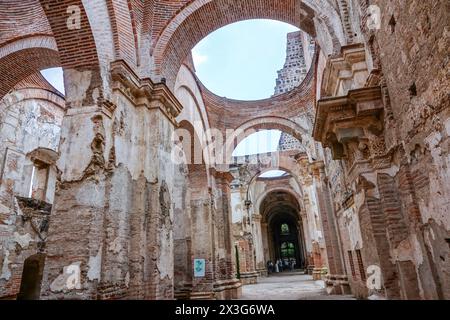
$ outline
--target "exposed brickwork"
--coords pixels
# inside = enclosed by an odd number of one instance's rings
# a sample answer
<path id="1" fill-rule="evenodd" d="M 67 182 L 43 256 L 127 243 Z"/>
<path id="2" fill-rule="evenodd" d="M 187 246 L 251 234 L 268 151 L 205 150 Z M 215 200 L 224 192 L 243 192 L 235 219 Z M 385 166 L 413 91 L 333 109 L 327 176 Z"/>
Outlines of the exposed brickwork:
<path id="1" fill-rule="evenodd" d="M 39 292 L 22 292 L 22 284 L 29 281 L 28 263 L 38 263 L 45 253 L 45 266 L 34 273 L 42 276 L 40 297 L 46 299 L 72 298 L 81 299 L 222 299 L 239 297 L 241 283 L 234 277 L 241 266 L 242 282 L 253 282 L 266 273 L 266 261 L 277 258 L 279 247 L 273 234 L 281 217 L 289 217 L 290 228 L 298 230 L 298 260 L 315 279 L 324 279 L 329 293 L 351 293 L 359 298 L 394 299 L 450 299 L 449 144 L 450 134 L 449 81 L 450 5 L 448 1 L 354 0 L 325 1 L 263 0 L 145 0 L 84 1 L 78 0 L 5 0 L 0 3 L 0 112 L 0 298 L 39 296 Z M 317 45 L 310 71 L 289 91 L 262 101 L 235 101 L 211 94 L 195 76 L 191 48 L 209 33 L 229 23 L 256 18 L 267 18 L 291 23 L 311 35 Z M 208 161 L 211 154 L 203 153 L 199 163 L 173 164 L 171 156 L 176 146 L 188 154 L 207 129 L 217 129 L 224 137 L 228 129 L 247 129 L 242 139 L 251 133 L 250 129 L 279 129 L 299 140 L 295 150 L 267 155 L 265 164 L 263 154 L 234 160 L 230 153 L 215 162 Z M 23 205 L 29 195 L 53 204 L 47 239 L 32 222 L 45 217 Z M 38 70 L 62 65 L 65 77 L 66 99 L 43 79 Z M 68 28 L 69 5 L 80 8 L 81 28 Z M 272 179 L 257 178 L 260 173 L 276 168 L 286 169 L 289 175 Z M 79 268 L 81 282 L 74 289 L 67 284 L 68 268 Z M 193 277 L 193 262 L 198 257 L 206 260 L 205 277 Z M 366 286 L 372 271 L 381 270 L 381 288 Z M 191 139 L 176 141 L 173 134 L 178 127 L 191 133 Z M 379 5 L 381 29 L 369 24 L 378 18 L 374 5 Z M 223 147 L 224 151 L 232 151 L 239 137 L 233 133 L 231 146 Z M 234 251 L 235 243 L 241 252 L 239 264 Z"/>
<path id="2" fill-rule="evenodd" d="M 297 26 L 301 26 L 306 32 L 314 33 L 312 18 L 314 14 L 312 10 L 301 3 L 299 4 L 292 0 L 286 1 L 262 0 L 251 0 L 241 3 L 240 9 L 234 11 L 231 15 L 229 8 L 234 5 L 232 0 L 209 1 L 207 0 L 197 0 L 180 12 L 164 30 L 155 45 L 154 50 L 156 74 L 161 75 L 166 78 L 169 84 L 173 85 L 179 67 L 196 43 L 213 31 L 225 25 L 245 19 L 253 19 L 262 18 L 280 20 Z M 171 11 L 165 11 L 162 15 L 165 17 Z M 158 11 L 154 14 L 158 17 Z M 307 17 L 303 14 L 307 12 Z"/>
<path id="3" fill-rule="evenodd" d="M 2 18 L 0 21 L 0 46 L 20 38 L 32 35 L 53 35 L 49 24 L 45 16 L 45 13 L 38 0 L 27 0 L 21 1 L 9 0 L 5 0 L 0 3 L 0 15 Z"/>

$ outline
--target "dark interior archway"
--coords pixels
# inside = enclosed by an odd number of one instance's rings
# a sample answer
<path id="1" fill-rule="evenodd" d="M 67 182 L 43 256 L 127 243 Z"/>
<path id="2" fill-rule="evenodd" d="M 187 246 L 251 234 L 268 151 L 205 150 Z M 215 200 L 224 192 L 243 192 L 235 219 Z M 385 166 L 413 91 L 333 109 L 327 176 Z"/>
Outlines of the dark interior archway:
<path id="1" fill-rule="evenodd" d="M 39 300 L 45 260 L 45 254 L 36 254 L 31 256 L 25 260 L 24 265 L 20 289 L 17 300 Z"/>
<path id="2" fill-rule="evenodd" d="M 303 244 L 299 236 L 299 231 L 296 223 L 293 217 L 289 214 L 277 213 L 275 217 L 273 217 L 270 225 L 270 229 L 272 232 L 273 246 L 273 250 L 276 259 L 287 260 L 295 259 L 296 263 L 295 268 L 303 269 L 305 266 L 305 257 L 303 253 Z"/>
<path id="3" fill-rule="evenodd" d="M 267 234 L 270 257 L 270 260 L 275 261 L 280 259 L 287 260 L 295 259 L 295 269 L 304 269 L 306 266 L 305 241 L 302 221 L 300 215 L 300 206 L 295 196 L 289 192 L 278 190 L 270 193 L 265 197 L 261 204 L 261 212 L 268 225 Z"/>

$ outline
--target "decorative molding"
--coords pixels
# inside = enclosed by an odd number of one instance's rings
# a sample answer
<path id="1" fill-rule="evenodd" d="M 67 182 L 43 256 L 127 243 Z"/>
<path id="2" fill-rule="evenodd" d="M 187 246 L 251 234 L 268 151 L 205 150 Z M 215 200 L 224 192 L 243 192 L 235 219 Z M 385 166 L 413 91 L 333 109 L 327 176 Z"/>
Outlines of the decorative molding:
<path id="1" fill-rule="evenodd" d="M 315 123 L 313 131 L 313 136 L 315 140 L 320 142 L 326 147 L 330 147 L 332 151 L 334 159 L 340 159 L 346 157 L 344 152 L 343 143 L 350 140 L 365 137 L 368 131 L 374 135 L 379 136 L 383 130 L 383 121 L 382 121 L 384 106 L 380 87 L 372 87 L 359 89 L 349 91 L 347 95 L 343 97 L 326 98 L 318 101 L 318 105 Z"/>
<path id="2" fill-rule="evenodd" d="M 341 47 L 341 53 L 339 56 L 329 59 L 323 77 L 321 89 L 322 96 L 327 97 L 344 95 L 350 90 L 363 87 L 369 74 L 366 59 L 366 53 L 364 44 L 358 43 Z"/>
<path id="3" fill-rule="evenodd" d="M 149 109 L 159 109 L 167 118 L 171 123 L 177 126 L 176 118 L 181 112 L 183 108 L 181 104 L 167 86 L 163 82 L 155 84 L 151 79 L 147 78 L 141 79 L 137 75 L 128 65 L 124 60 L 118 60 L 111 63 L 111 72 L 113 83 L 113 90 L 119 91 L 133 103 L 137 107 L 146 107 Z"/>

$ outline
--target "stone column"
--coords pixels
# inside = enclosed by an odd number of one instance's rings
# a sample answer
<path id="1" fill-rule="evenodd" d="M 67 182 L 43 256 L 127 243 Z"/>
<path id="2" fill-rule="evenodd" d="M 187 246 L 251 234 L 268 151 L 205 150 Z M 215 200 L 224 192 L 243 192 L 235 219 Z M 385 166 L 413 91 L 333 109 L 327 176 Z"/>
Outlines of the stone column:
<path id="1" fill-rule="evenodd" d="M 321 160 L 312 164 L 312 169 L 317 192 L 318 202 L 322 226 L 326 247 L 328 271 L 328 277 L 330 285 L 328 289 L 329 293 L 338 294 L 342 294 L 344 291 L 338 281 L 346 279 L 343 273 L 344 269 L 340 249 L 340 245 L 338 240 L 336 220 L 331 200 L 324 164 Z"/>
<path id="2" fill-rule="evenodd" d="M 190 294 L 192 290 L 193 267 L 192 260 L 192 241 L 191 218 L 191 201 L 190 186 L 188 176 L 188 165 L 180 164 L 175 176 L 174 189 L 174 277 L 174 295 L 176 299 L 181 299 L 185 300 L 190 298 Z"/>
<path id="3" fill-rule="evenodd" d="M 299 167 L 299 174 L 303 191 L 303 208 L 300 212 L 302 224 L 303 230 L 305 245 L 305 270 L 309 275 L 313 275 L 315 266 L 316 268 L 316 276 L 321 274 L 322 263 L 320 257 L 320 249 L 317 240 L 316 227 L 317 229 L 315 218 L 317 209 L 313 205 L 315 202 L 313 193 L 315 192 L 313 185 L 313 178 L 309 169 L 309 158 L 306 152 L 301 152 L 295 155 L 295 158 Z"/>
<path id="4" fill-rule="evenodd" d="M 261 221 L 262 217 L 258 214 L 254 214 L 252 219 L 253 221 L 253 236 L 255 247 L 255 252 L 256 270 L 259 274 L 264 276 L 267 275 L 266 261 L 264 257 L 264 251 L 262 233 Z"/>
<path id="5" fill-rule="evenodd" d="M 231 228 L 232 219 L 231 214 L 231 190 L 230 185 L 234 178 L 229 172 L 224 172 L 211 169 L 211 174 L 214 178 L 216 189 L 216 193 L 214 197 L 214 204 L 213 211 L 215 247 L 215 277 L 214 290 L 216 299 L 235 299 L 241 296 L 241 283 L 235 276 L 233 269 L 233 260 L 232 256 L 234 252 L 233 240 Z"/>
<path id="6" fill-rule="evenodd" d="M 318 118 L 314 130 L 314 137 L 326 146 L 330 147 L 334 160 L 343 159 L 346 167 L 347 194 L 342 204 L 347 226 L 353 230 L 349 233 L 350 240 L 346 250 L 359 252 L 357 256 L 358 261 L 353 271 L 352 284 L 355 293 L 359 295 L 381 294 L 392 299 L 400 298 L 398 272 L 406 272 L 411 282 L 417 284 L 410 264 L 399 265 L 395 263 L 391 256 L 392 250 L 408 237 L 407 227 L 403 219 L 399 197 L 395 195 L 396 191 L 393 180 L 389 174 L 397 169 L 391 163 L 392 155 L 386 150 L 383 132 L 383 120 L 384 106 L 380 87 L 368 87 L 349 91 L 346 96 L 320 100 L 318 104 Z M 366 285 L 366 270 L 368 266 L 381 268 L 383 287 L 374 290 Z M 416 290 L 410 290 L 415 292 L 419 291 L 416 285 Z"/>
<path id="7" fill-rule="evenodd" d="M 122 62 L 112 63 L 111 70 L 114 84 L 110 101 L 102 99 L 94 89 L 93 99 L 86 99 L 80 90 L 83 84 L 77 82 L 75 87 L 67 90 L 68 111 L 63 121 L 60 152 L 61 156 L 57 164 L 59 176 L 47 243 L 48 249 L 42 288 L 42 299 L 114 299 L 118 298 L 155 299 L 173 299 L 173 249 L 172 226 L 173 213 L 171 195 L 174 165 L 171 161 L 171 136 L 174 129 L 175 118 L 181 110 L 180 105 L 164 84 L 153 84 L 150 80 L 142 81 Z M 66 87 L 77 78 L 65 72 Z"/>
<path id="8" fill-rule="evenodd" d="M 268 224 L 265 222 L 261 222 L 261 231 L 263 254 L 264 261 L 266 262 L 270 260 L 274 261 L 273 260 L 270 253 L 269 235 Z"/>
<path id="9" fill-rule="evenodd" d="M 214 290 L 215 274 L 216 270 L 215 265 L 216 261 L 214 255 L 215 249 L 212 213 L 212 204 L 211 197 L 207 197 L 202 199 L 193 199 L 191 203 L 192 227 L 192 253 L 193 259 L 192 263 L 194 263 L 196 259 L 205 259 L 205 273 L 203 276 L 193 274 L 192 287 L 192 291 L 190 295 L 191 299 L 195 300 L 214 299 Z M 195 271 L 195 264 L 194 266 L 194 273 Z"/>
<path id="10" fill-rule="evenodd" d="M 299 225 L 299 229 L 301 227 L 303 231 L 304 243 L 304 251 L 305 261 L 304 263 L 305 271 L 307 271 L 310 263 L 310 260 L 312 252 L 312 240 L 309 232 L 308 219 L 306 212 L 301 212 L 301 225 Z M 305 206 L 306 208 L 306 203 Z"/>

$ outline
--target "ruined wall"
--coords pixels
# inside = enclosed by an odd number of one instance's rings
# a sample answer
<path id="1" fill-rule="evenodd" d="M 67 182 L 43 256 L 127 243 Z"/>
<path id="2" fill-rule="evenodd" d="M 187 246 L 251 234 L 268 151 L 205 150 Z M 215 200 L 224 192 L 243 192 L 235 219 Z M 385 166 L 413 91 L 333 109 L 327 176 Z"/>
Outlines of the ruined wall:
<path id="1" fill-rule="evenodd" d="M 450 193 L 448 179 L 450 175 L 449 164 L 448 140 L 450 133 L 449 63 L 450 45 L 450 4 L 446 1 L 423 2 L 419 1 L 409 1 L 405 7 L 401 1 L 373 1 L 381 7 L 382 22 L 381 29 L 375 32 L 375 45 L 389 93 L 392 115 L 392 120 L 386 131 L 386 140 L 389 147 L 402 145 L 404 150 L 400 151 L 399 171 L 395 178 L 405 216 L 409 222 L 410 234 L 408 258 L 398 257 L 402 261 L 412 261 L 415 270 L 420 279 L 420 297 L 425 298 L 449 298 L 450 279 L 448 274 L 450 259 L 450 249 L 446 240 L 450 235 L 449 205 Z M 427 256 L 432 264 L 427 267 Z M 439 287 L 433 288 L 433 283 L 437 283 Z"/>
<path id="2" fill-rule="evenodd" d="M 51 206 L 55 189 L 56 173 L 53 169 L 48 174 L 42 201 L 27 199 L 35 196 L 35 188 L 31 189 L 33 178 L 34 166 L 32 152 L 39 148 L 52 150 L 54 153 L 59 151 L 60 128 L 65 111 L 63 99 L 55 93 L 48 91 L 40 76 L 35 75 L 30 81 L 34 79 L 42 88 L 22 88 L 14 90 L 0 102 L 0 240 L 0 261 L 1 265 L 0 280 L 0 297 L 16 297 L 20 290 L 24 261 L 33 255 L 44 252 Z"/>
<path id="3" fill-rule="evenodd" d="M 448 200 L 448 182 L 444 182 L 449 175 L 446 169 L 449 107 L 448 94 L 448 35 L 449 5 L 443 1 L 429 2 L 410 1 L 405 7 L 401 1 L 372 1 L 373 7 L 368 9 L 366 1 L 352 1 L 351 6 L 352 14 L 362 13 L 360 19 L 353 19 L 351 25 L 357 38 L 365 42 L 365 57 L 368 73 L 364 76 L 362 65 L 358 67 L 356 58 L 351 64 L 353 74 L 348 80 L 335 78 L 329 82 L 330 74 L 343 67 L 332 60 L 328 64 L 321 90 L 323 100 L 319 102 L 319 115 L 321 111 L 320 104 L 327 103 L 332 111 L 333 99 L 323 98 L 331 93 L 344 96 L 356 88 L 380 87 L 381 96 L 371 97 L 366 105 L 366 110 L 376 110 L 378 102 L 382 101 L 383 113 L 378 115 L 378 124 L 361 124 L 357 116 L 340 131 L 335 129 L 337 141 L 333 142 L 333 135 L 329 133 L 328 145 L 333 153 L 327 152 L 327 168 L 332 190 L 347 270 L 354 293 L 363 296 L 380 294 L 390 299 L 432 299 L 443 298 L 448 295 L 448 276 L 444 270 L 448 269 Z M 364 269 L 374 265 L 381 267 L 383 278 L 383 287 L 379 291 L 366 287 Z M 342 110 L 340 123 L 345 122 L 349 114 Z M 348 47 L 343 49 L 342 58 L 346 56 L 352 49 Z M 332 84 L 337 90 L 331 91 L 324 83 Z M 316 119 L 316 127 L 321 127 L 320 114 Z M 440 237 L 432 236 L 433 242 L 428 242 L 429 233 Z M 342 143 L 342 154 L 336 142 Z M 338 164 L 331 159 L 344 159 Z M 379 27 L 372 23 L 379 18 Z M 328 121 L 336 121 L 330 115 Z"/>
<path id="4" fill-rule="evenodd" d="M 121 298 L 150 299 L 173 299 L 173 215 L 174 211 L 173 182 L 176 167 L 171 160 L 174 114 L 179 114 L 180 106 L 172 104 L 164 105 L 157 96 L 166 94 L 163 87 L 150 84 L 144 88 L 140 82 L 134 78 L 137 85 L 132 93 L 123 90 L 127 85 L 129 90 L 132 85 L 118 79 L 131 79 L 136 76 L 126 68 L 123 63 L 115 64 L 113 78 L 115 82 L 113 101 L 99 101 L 97 105 L 83 105 L 70 108 L 63 121 L 61 152 L 57 165 L 61 173 L 61 179 L 58 183 L 53 210 L 54 220 L 50 222 L 47 258 L 45 266 L 42 293 L 42 299 L 70 298 L 75 299 L 117 299 Z M 79 86 L 77 90 L 70 90 L 71 94 L 83 95 L 88 86 Z M 144 90 L 151 98 L 138 100 Z M 67 79 L 66 83 L 74 84 L 73 79 Z M 79 100 L 79 96 L 74 96 L 71 101 Z"/>

